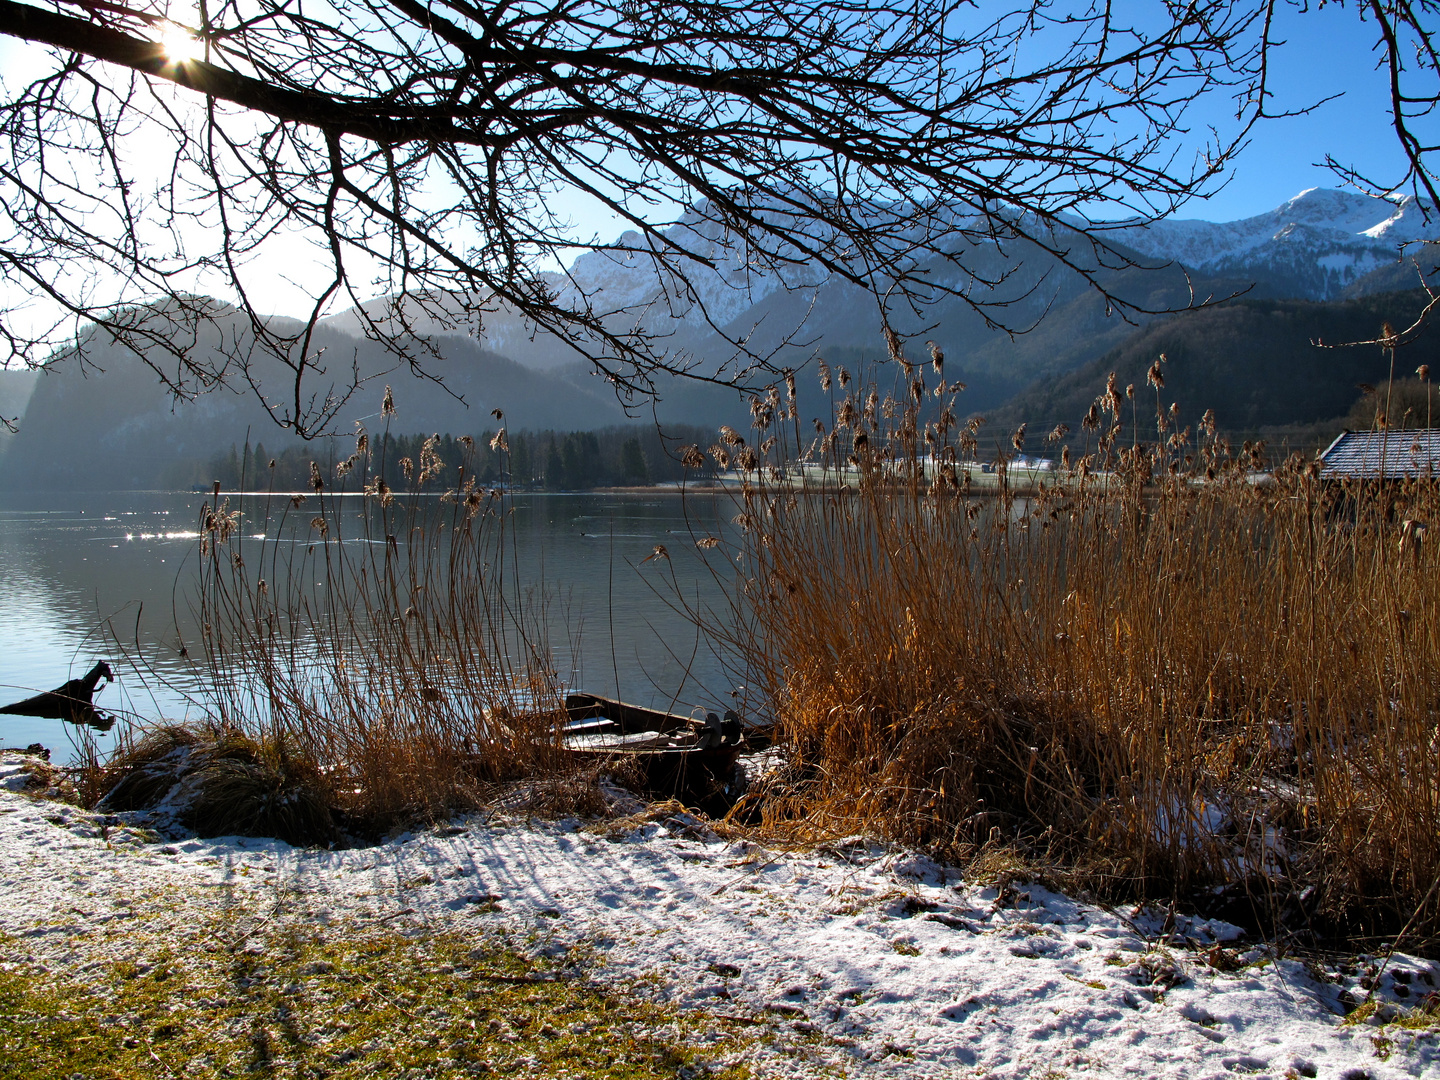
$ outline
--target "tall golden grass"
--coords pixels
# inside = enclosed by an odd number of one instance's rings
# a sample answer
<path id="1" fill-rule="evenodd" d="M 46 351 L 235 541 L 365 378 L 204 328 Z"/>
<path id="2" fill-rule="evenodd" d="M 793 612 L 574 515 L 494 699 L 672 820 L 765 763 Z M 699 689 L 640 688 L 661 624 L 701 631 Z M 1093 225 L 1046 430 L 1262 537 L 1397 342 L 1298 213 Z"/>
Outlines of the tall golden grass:
<path id="1" fill-rule="evenodd" d="M 737 499 L 744 595 L 729 635 L 770 702 L 791 755 L 784 795 L 765 804 L 769 822 L 803 821 L 806 830 L 874 831 L 963 859 L 1008 843 L 1109 892 L 1183 895 L 1240 882 L 1263 911 L 1354 933 L 1404 921 L 1423 906 L 1419 924 L 1436 931 L 1440 869 L 1440 553 L 1426 547 L 1419 523 L 1440 521 L 1440 492 L 1433 481 L 1336 487 L 1309 460 L 1289 459 L 1260 482 L 1261 447 L 1229 448 L 1207 414 L 1197 433 L 1175 430 L 1175 412 L 1160 405 L 1157 361 L 1155 431 L 1145 441 L 1121 419 L 1150 411 L 1112 381 L 1084 421 L 1081 451 L 1022 498 L 1006 480 L 1006 454 L 999 454 L 997 493 L 983 499 L 971 489 L 966 464 L 977 448 L 977 427 L 956 421 L 954 387 L 926 385 L 924 370 L 899 358 L 904 378 L 889 396 L 853 379 L 804 456 L 834 468 L 801 474 L 783 440 L 795 399 L 757 399 L 752 465 Z M 738 461 L 746 444 L 739 433 L 718 451 Z"/>
<path id="2" fill-rule="evenodd" d="M 398 495 L 385 487 L 382 468 L 371 468 L 369 440 L 361 433 L 353 456 L 337 468 L 355 493 L 333 492 L 319 466 L 313 466 L 311 492 L 252 500 L 249 518 L 217 491 L 202 513 L 201 562 L 196 607 L 212 715 L 221 729 L 245 734 L 270 757 L 311 763 L 329 787 L 328 796 L 357 832 L 477 805 L 490 783 L 553 766 L 561 695 L 548 655 L 543 592 L 518 578 L 506 495 L 480 487 L 465 465 L 449 477 L 428 444 L 419 461 L 401 463 L 416 490 Z M 450 488 L 438 497 L 417 492 L 437 477 Z M 270 522 L 263 538 L 249 534 L 254 521 Z"/>
<path id="3" fill-rule="evenodd" d="M 1188 896 L 1239 883 L 1265 916 L 1308 920 L 1319 929 L 1370 933 L 1405 923 L 1428 935 L 1440 931 L 1439 568 L 1422 523 L 1440 520 L 1440 492 L 1432 481 L 1336 486 L 1311 461 L 1293 459 L 1262 475 L 1262 447 L 1230 448 L 1208 414 L 1193 433 L 1159 399 L 1164 370 L 1155 365 L 1153 436 L 1147 394 L 1109 382 L 1054 474 L 1028 474 L 1022 495 L 1008 453 L 1025 445 L 1023 428 L 997 454 L 994 491 L 979 494 L 979 424 L 961 423 L 938 354 L 930 378 L 895 346 L 899 384 L 888 393 L 850 373 L 821 371 L 835 411 L 806 444 L 791 380 L 752 401 L 753 432 L 724 428 L 710 456 L 742 473 L 733 539 L 706 534 L 697 543 L 742 573 L 725 639 L 774 718 L 789 763 L 761 809 L 767 825 L 814 832 L 873 832 L 964 860 L 1009 847 L 1108 893 Z M 334 496 L 319 473 L 308 496 L 276 504 L 278 524 L 257 541 L 218 494 L 203 520 L 200 614 L 218 722 L 306 765 L 353 820 L 377 826 L 479 802 L 487 783 L 554 767 L 561 692 L 545 646 L 543 600 L 519 579 L 505 495 L 481 490 L 463 468 L 443 499 L 395 495 L 374 479 L 363 440 L 348 465 L 362 494 Z M 311 530 L 304 540 L 276 542 L 294 518 Z M 420 485 L 437 464 L 423 458 L 406 472 Z"/>

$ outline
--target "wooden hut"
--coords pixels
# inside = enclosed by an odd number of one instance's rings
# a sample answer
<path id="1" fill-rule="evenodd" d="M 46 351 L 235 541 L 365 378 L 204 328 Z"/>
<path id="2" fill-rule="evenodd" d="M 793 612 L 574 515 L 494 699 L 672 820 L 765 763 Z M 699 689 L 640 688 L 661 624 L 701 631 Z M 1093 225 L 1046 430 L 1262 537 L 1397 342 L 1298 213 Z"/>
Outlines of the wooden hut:
<path id="1" fill-rule="evenodd" d="M 1335 481 L 1358 480 L 1374 480 L 1389 481 L 1440 478 L 1440 428 L 1389 431 L 1344 431 L 1321 454 L 1322 478 Z"/>

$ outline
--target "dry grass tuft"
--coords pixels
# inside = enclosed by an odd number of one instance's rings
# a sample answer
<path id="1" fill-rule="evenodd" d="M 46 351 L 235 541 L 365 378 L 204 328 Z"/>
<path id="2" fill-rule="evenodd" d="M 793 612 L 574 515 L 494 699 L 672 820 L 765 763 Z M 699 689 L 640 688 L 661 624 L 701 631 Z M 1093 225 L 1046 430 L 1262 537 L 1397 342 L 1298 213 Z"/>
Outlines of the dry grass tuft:
<path id="1" fill-rule="evenodd" d="M 178 775 L 192 748 L 202 737 L 200 730 L 180 725 L 162 725 L 121 746 L 108 765 L 107 790 L 101 803 L 107 809 L 121 811 L 148 809 L 158 806 L 175 785 Z"/>
<path id="2" fill-rule="evenodd" d="M 169 809 L 179 824 L 205 837 L 235 835 L 274 837 L 296 845 L 324 843 L 337 837 L 332 809 L 336 801 L 330 784 L 313 762 L 274 742 L 260 742 L 234 729 L 167 726 L 148 733 L 106 767 L 113 785 L 101 801 L 103 808 L 120 811 Z"/>
<path id="3" fill-rule="evenodd" d="M 203 752 L 192 780 L 194 796 L 187 814 L 187 822 L 201 837 L 233 834 L 271 836 L 295 844 L 323 843 L 335 836 L 329 787 L 312 761 L 286 752 L 282 745 L 260 743 L 234 733 Z"/>
<path id="4" fill-rule="evenodd" d="M 593 823 L 588 827 L 587 831 L 608 837 L 624 836 L 648 825 L 660 825 L 669 830 L 671 834 L 704 841 L 714 840 L 719 835 L 712 826 L 718 824 L 698 815 L 676 798 L 629 807 L 630 812 L 619 816 L 612 815 Z"/>
<path id="5" fill-rule="evenodd" d="M 558 771 L 536 778 L 515 782 L 494 803 L 503 810 L 531 815 L 546 820 L 557 820 L 565 818 L 610 819 L 633 813 L 643 802 L 624 786 L 639 787 L 642 777 L 626 772 L 623 761 L 604 766 Z"/>

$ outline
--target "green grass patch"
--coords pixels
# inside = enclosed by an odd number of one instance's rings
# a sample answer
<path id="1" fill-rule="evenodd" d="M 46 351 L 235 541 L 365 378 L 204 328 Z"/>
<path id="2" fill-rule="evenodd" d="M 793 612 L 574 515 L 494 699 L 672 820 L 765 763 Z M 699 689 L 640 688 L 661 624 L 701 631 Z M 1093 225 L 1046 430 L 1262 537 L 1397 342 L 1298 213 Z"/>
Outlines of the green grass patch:
<path id="1" fill-rule="evenodd" d="M 1355 1027 L 1368 1023 L 1384 1007 L 1388 1013 L 1381 1017 L 1382 1027 L 1424 1032 L 1433 1031 L 1440 1027 L 1440 1011 L 1430 1004 L 1411 1008 L 1384 1005 L 1374 1000 L 1368 1000 L 1355 1007 L 1341 1022 L 1343 1026 Z"/>
<path id="2" fill-rule="evenodd" d="M 398 934 L 338 940 L 294 928 L 183 958 L 167 951 L 144 959 L 103 962 L 64 977 L 22 965 L 0 965 L 0 1074 L 40 1080 L 147 1077 L 407 1077 L 521 1076 L 631 1079 L 707 1077 L 717 1080 L 746 1080 L 748 1069 L 726 1062 L 760 1033 L 723 1017 L 667 1007 L 587 983 L 579 972 L 535 961 L 505 948 L 479 948 L 453 934 L 411 940 Z"/>
<path id="3" fill-rule="evenodd" d="M 1390 1025 L 1399 1028 L 1414 1031 L 1433 1031 L 1440 1027 L 1440 1014 L 1432 1008 L 1422 1008 L 1402 1009 L 1394 1019 L 1390 1021 Z"/>

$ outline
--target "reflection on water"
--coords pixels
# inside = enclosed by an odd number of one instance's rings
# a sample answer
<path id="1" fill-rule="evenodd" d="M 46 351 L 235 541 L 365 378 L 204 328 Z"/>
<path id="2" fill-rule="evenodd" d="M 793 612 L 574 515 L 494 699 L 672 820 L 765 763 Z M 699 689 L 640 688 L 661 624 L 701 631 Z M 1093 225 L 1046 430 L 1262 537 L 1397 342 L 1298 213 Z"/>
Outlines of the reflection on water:
<path id="1" fill-rule="evenodd" d="M 96 694 L 98 708 L 148 719 L 196 717 L 205 707 L 204 685 L 180 651 L 181 642 L 197 643 L 192 610 L 197 568 L 197 522 L 204 494 L 139 492 L 44 495 L 6 493 L 0 502 L 0 704 L 53 688 L 107 657 L 116 669 L 117 683 Z M 687 618 L 672 608 L 677 585 L 688 605 L 711 609 L 725 606 L 727 594 L 695 549 L 693 538 L 720 531 L 733 510 L 724 497 L 688 498 L 668 494 L 515 495 L 510 506 L 519 581 L 543 585 L 550 596 L 550 639 L 558 670 L 567 684 L 649 705 L 689 708 L 729 704 L 735 678 Z M 286 515 L 284 498 L 245 497 L 241 527 L 247 547 L 309 521 L 311 512 Z M 0 716 L 0 745 L 46 744 L 61 758 L 69 756 L 67 726 L 59 721 Z M 361 514 L 360 500 L 335 500 L 339 513 Z M 658 543 L 665 546 L 670 559 L 649 559 Z M 726 575 L 723 557 L 710 560 Z"/>

